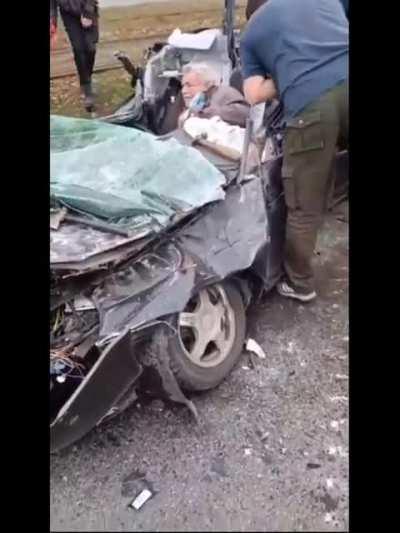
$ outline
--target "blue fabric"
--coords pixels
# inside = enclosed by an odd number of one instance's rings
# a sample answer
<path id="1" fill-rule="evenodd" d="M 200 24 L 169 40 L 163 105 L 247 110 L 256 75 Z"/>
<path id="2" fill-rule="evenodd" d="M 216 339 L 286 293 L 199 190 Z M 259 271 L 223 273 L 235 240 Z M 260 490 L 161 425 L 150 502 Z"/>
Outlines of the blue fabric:
<path id="1" fill-rule="evenodd" d="M 285 114 L 289 117 L 294 116 L 328 90 L 348 79 L 348 49 L 349 45 L 348 22 L 341 2 L 337 0 L 270 0 L 259 9 L 250 20 L 241 39 L 241 58 L 244 79 L 258 75 L 272 77 L 278 89 L 285 108 Z"/>
<path id="2" fill-rule="evenodd" d="M 349 0 L 340 0 L 341 4 L 342 4 L 346 14 L 346 15 L 348 19 L 349 11 Z"/>

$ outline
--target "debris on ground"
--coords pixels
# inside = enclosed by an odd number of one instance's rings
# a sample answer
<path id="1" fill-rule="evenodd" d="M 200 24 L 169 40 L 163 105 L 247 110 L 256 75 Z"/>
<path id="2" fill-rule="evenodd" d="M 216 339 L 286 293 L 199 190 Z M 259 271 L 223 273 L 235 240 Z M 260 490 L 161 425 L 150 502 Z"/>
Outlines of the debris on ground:
<path id="1" fill-rule="evenodd" d="M 321 502 L 325 505 L 326 511 L 329 513 L 336 510 L 338 506 L 338 498 L 335 498 L 328 493 L 325 493 L 323 497 L 320 498 Z"/>
<path id="2" fill-rule="evenodd" d="M 225 460 L 223 457 L 217 457 L 213 459 L 210 470 L 221 477 L 227 477 L 228 475 Z"/>
<path id="3" fill-rule="evenodd" d="M 314 463 L 310 462 L 306 464 L 307 468 L 312 469 L 316 469 L 321 468 L 321 465 L 317 463 Z"/>
<path id="4" fill-rule="evenodd" d="M 266 359 L 266 355 L 264 351 L 260 345 L 253 339 L 249 338 L 246 342 L 245 346 L 247 351 L 253 353 L 258 357 L 261 359 Z"/>
<path id="5" fill-rule="evenodd" d="M 339 429 L 339 422 L 335 420 L 333 421 L 331 421 L 330 426 L 333 431 L 338 431 Z"/>
<path id="6" fill-rule="evenodd" d="M 152 494 L 149 489 L 145 489 L 139 494 L 131 504 L 131 508 L 132 506 L 135 510 L 139 510 L 152 496 Z"/>
<path id="7" fill-rule="evenodd" d="M 147 481 L 145 473 L 137 469 L 136 469 L 122 479 L 121 494 L 123 497 L 132 498 L 136 494 L 146 489 L 151 490 L 152 488 L 151 484 Z"/>
<path id="8" fill-rule="evenodd" d="M 332 396 L 334 397 L 330 397 L 330 401 L 333 402 L 348 402 L 348 397 L 346 396 Z"/>
<path id="9" fill-rule="evenodd" d="M 334 483 L 333 479 L 329 478 L 326 481 L 327 489 L 330 490 L 333 488 L 334 484 Z"/>
<path id="10" fill-rule="evenodd" d="M 150 406 L 151 410 L 158 412 L 162 412 L 165 410 L 165 406 L 164 402 L 160 399 L 156 399 L 152 401 Z"/>
<path id="11" fill-rule="evenodd" d="M 339 455 L 338 456 L 343 458 L 348 456 L 348 454 L 345 450 L 344 451 L 342 446 L 330 446 L 328 450 L 328 455 L 333 456 Z"/>

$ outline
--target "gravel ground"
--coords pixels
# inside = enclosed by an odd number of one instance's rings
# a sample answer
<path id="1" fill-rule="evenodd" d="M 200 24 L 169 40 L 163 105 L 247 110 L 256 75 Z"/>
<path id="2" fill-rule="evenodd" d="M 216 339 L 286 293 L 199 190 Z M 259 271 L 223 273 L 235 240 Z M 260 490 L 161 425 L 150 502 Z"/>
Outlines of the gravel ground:
<path id="1" fill-rule="evenodd" d="M 348 531 L 348 225 L 332 218 L 328 220 L 321 235 L 315 259 L 319 293 L 318 301 L 304 306 L 272 295 L 249 311 L 249 334 L 261 344 L 268 356 L 264 361 L 245 354 L 231 376 L 218 389 L 194 397 L 202 422 L 198 427 L 184 407 L 166 405 L 159 401 L 136 405 L 115 420 L 93 431 L 78 444 L 51 458 L 51 531 Z M 129 504 L 144 487 L 150 487 L 155 496 L 138 511 L 128 508 Z"/>

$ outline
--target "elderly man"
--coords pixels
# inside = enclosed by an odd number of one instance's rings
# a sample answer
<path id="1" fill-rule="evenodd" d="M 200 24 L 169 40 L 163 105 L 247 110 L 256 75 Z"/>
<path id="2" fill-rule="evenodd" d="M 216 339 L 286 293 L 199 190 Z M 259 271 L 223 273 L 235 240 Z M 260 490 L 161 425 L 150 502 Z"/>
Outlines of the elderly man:
<path id="1" fill-rule="evenodd" d="M 241 56 L 243 67 L 245 97 L 252 105 L 267 101 L 277 96 L 277 90 L 284 105 L 287 125 L 283 149 L 283 162 L 282 175 L 288 212 L 285 257 L 286 279 L 278 285 L 278 292 L 283 296 L 306 302 L 314 299 L 316 295 L 311 262 L 323 213 L 327 206 L 330 188 L 329 178 L 339 139 L 348 140 L 348 23 L 342 3 L 335 0 L 267 0 L 251 17 L 241 42 Z"/>
<path id="2" fill-rule="evenodd" d="M 214 69 L 206 64 L 198 63 L 185 66 L 183 70 L 182 87 L 182 94 L 186 109 L 179 120 L 181 125 L 188 116 L 197 116 L 201 118 L 210 118 L 218 115 L 222 120 L 230 124 L 244 127 L 249 113 L 250 107 L 240 92 L 232 87 L 224 85 L 220 85 L 220 79 Z"/>

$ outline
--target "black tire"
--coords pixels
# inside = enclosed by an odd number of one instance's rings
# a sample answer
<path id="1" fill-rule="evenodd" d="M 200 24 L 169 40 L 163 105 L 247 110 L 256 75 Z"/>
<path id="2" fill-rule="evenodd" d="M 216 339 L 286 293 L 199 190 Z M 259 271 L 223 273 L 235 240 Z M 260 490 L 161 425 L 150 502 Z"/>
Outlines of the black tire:
<path id="1" fill-rule="evenodd" d="M 224 290 L 228 301 L 233 311 L 235 323 L 235 331 L 233 343 L 229 352 L 223 360 L 216 366 L 209 368 L 205 368 L 198 366 L 189 359 L 184 350 L 181 339 L 179 335 L 171 335 L 168 344 L 168 349 L 171 368 L 178 382 L 183 389 L 190 391 L 202 391 L 214 388 L 227 377 L 239 359 L 242 352 L 245 339 L 246 329 L 246 318 L 245 309 L 242 297 L 239 291 L 232 282 L 223 282 L 222 286 Z M 178 314 L 173 320 L 174 327 L 178 328 Z"/>

